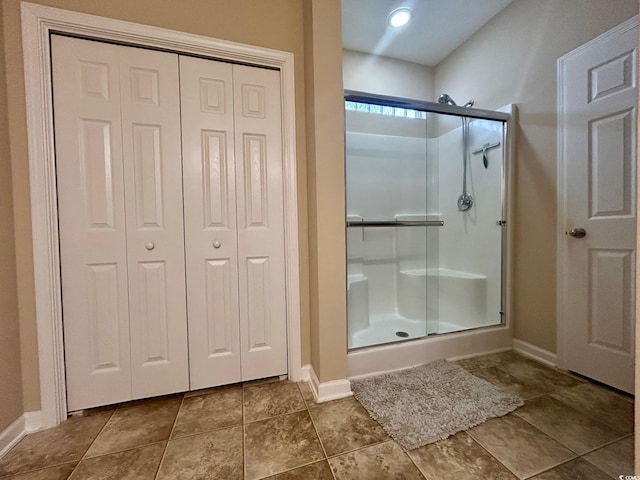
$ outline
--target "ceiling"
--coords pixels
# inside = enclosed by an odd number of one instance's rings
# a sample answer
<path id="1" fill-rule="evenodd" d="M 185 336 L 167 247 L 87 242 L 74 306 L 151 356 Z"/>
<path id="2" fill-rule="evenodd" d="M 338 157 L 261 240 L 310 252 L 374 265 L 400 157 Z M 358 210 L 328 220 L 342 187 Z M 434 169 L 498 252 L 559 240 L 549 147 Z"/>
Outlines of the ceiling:
<path id="1" fill-rule="evenodd" d="M 386 56 L 429 66 L 435 66 L 509 4 L 513 0 L 342 0 L 342 15 L 343 47 L 346 49 Z M 412 19 L 407 25 L 397 28 L 390 27 L 386 21 L 390 12 L 401 7 L 409 7 L 413 13 Z"/>

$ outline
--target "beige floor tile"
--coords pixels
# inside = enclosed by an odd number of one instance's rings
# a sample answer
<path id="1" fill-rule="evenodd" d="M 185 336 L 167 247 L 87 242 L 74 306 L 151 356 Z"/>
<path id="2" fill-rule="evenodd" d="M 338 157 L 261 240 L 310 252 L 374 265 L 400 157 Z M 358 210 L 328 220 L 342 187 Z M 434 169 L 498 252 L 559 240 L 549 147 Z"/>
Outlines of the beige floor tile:
<path id="1" fill-rule="evenodd" d="M 172 434 L 172 438 L 215 430 L 242 424 L 242 386 L 237 386 L 233 388 L 222 389 L 214 393 L 189 397 L 184 399 L 180 408 Z"/>
<path id="2" fill-rule="evenodd" d="M 513 358 L 516 354 L 510 351 L 508 352 L 502 352 L 499 354 L 493 354 L 478 356 L 461 360 L 454 362 L 463 368 L 469 371 L 473 371 L 491 367 L 495 367 Z"/>
<path id="3" fill-rule="evenodd" d="M 88 416 L 68 419 L 56 427 L 28 435 L 24 438 L 10 451 L 0 459 L 0 476 L 7 476 L 13 474 L 42 469 L 46 467 L 68 463 L 80 460 L 111 416 L 109 412 Z"/>
<path id="4" fill-rule="evenodd" d="M 335 480 L 328 462 L 325 460 L 302 467 L 269 477 L 268 480 Z"/>
<path id="5" fill-rule="evenodd" d="M 508 373 L 524 384 L 534 387 L 544 393 L 549 393 L 582 384 L 583 381 L 554 369 L 545 366 L 539 363 L 523 357 L 513 359 L 511 362 L 504 362 L 498 368 Z"/>
<path id="6" fill-rule="evenodd" d="M 296 383 L 285 381 L 278 381 L 244 388 L 244 422 L 248 423 L 284 414 L 302 410 L 306 408 L 301 392 Z"/>
<path id="7" fill-rule="evenodd" d="M 184 393 L 184 398 L 188 398 L 202 395 L 206 395 L 224 392 L 226 390 L 242 388 L 242 384 L 238 383 L 237 384 L 233 384 L 215 387 L 199 389 L 200 390 L 195 390 Z"/>
<path id="8" fill-rule="evenodd" d="M 610 480 L 610 477 L 586 461 L 581 458 L 576 459 L 561 465 L 531 478 L 530 480 Z"/>
<path id="9" fill-rule="evenodd" d="M 583 413 L 593 417 L 614 428 L 625 433 L 632 433 L 634 430 L 634 418 L 633 403 L 624 399 L 618 395 L 602 387 L 589 383 L 580 385 L 554 393 L 552 396 L 557 399 Z"/>
<path id="10" fill-rule="evenodd" d="M 428 480 L 476 480 L 481 479 L 504 480 L 516 480 L 515 476 L 494 458 L 466 433 L 462 432 L 443 440 L 407 452 L 409 456 Z"/>
<path id="11" fill-rule="evenodd" d="M 476 376 L 489 382 L 512 394 L 516 395 L 525 400 L 543 394 L 544 390 L 531 383 L 525 383 L 512 376 L 506 372 L 497 367 L 490 367 L 480 370 L 478 370 L 471 372 Z"/>
<path id="12" fill-rule="evenodd" d="M 298 385 L 301 393 L 305 402 L 308 408 L 310 408 L 316 405 L 315 399 L 312 392 L 310 387 L 309 382 L 299 382 Z"/>
<path id="13" fill-rule="evenodd" d="M 420 472 L 400 446 L 391 440 L 386 442 L 374 445 L 329 459 L 330 464 L 336 480 L 371 480 L 378 479 L 419 480 L 424 479 Z"/>
<path id="14" fill-rule="evenodd" d="M 242 427 L 237 426 L 207 433 L 174 439 L 168 443 L 165 455 L 158 473 L 157 480 L 191 479 L 224 480 L 243 480 L 243 450 Z"/>
<path id="15" fill-rule="evenodd" d="M 68 418 L 77 418 L 90 416 L 100 414 L 110 414 L 114 412 L 118 407 L 118 405 L 107 405 L 105 406 L 101 406 L 83 410 L 76 411 L 68 414 Z"/>
<path id="16" fill-rule="evenodd" d="M 543 396 L 527 401 L 524 407 L 518 409 L 514 413 L 576 453 L 583 454 L 616 439 L 621 438 L 624 434 L 568 406 L 562 402 L 550 396 Z"/>
<path id="17" fill-rule="evenodd" d="M 324 454 L 308 412 L 304 410 L 244 425 L 245 450 L 245 463 L 246 479 L 252 480 L 284 472 L 323 459 Z"/>
<path id="18" fill-rule="evenodd" d="M 96 479 L 105 480 L 154 480 L 165 448 L 164 442 L 135 449 L 82 460 L 71 476 L 69 480 L 92 480 Z"/>
<path id="19" fill-rule="evenodd" d="M 332 456 L 384 441 L 390 438 L 379 423 L 372 419 L 362 405 L 353 397 L 344 399 L 323 403 L 309 409 L 319 437 L 327 456 Z"/>
<path id="20" fill-rule="evenodd" d="M 2 477 L 2 480 L 67 480 L 77 464 L 76 462 L 72 463 L 66 464 L 35 471 L 8 477 Z"/>
<path id="21" fill-rule="evenodd" d="M 90 457 L 112 453 L 162 441 L 168 440 L 183 397 L 176 397 L 167 399 L 150 401 L 146 403 L 140 403 L 135 406 L 116 410 L 87 452 L 86 457 Z"/>
<path id="22" fill-rule="evenodd" d="M 606 446 L 584 456 L 583 458 L 614 478 L 618 478 L 622 475 L 633 475 L 634 471 L 634 437 L 631 436 Z"/>
<path id="23" fill-rule="evenodd" d="M 177 401 L 181 401 L 184 396 L 184 393 L 175 393 L 173 394 L 163 395 L 150 398 L 144 398 L 121 403 L 116 406 L 118 410 L 132 407 L 143 406 L 149 406 L 157 403 L 160 404 L 164 404 L 168 402 Z"/>
<path id="24" fill-rule="evenodd" d="M 270 377 L 257 379 L 243 382 L 242 383 L 243 388 L 245 388 L 262 385 L 270 383 L 286 382 L 286 378 L 281 380 L 279 376 L 273 376 L 275 377 Z"/>
<path id="25" fill-rule="evenodd" d="M 520 478 L 526 478 L 546 470 L 572 458 L 576 455 L 517 416 L 511 414 L 506 416 L 490 420 L 468 431 L 468 433 L 492 455 Z"/>

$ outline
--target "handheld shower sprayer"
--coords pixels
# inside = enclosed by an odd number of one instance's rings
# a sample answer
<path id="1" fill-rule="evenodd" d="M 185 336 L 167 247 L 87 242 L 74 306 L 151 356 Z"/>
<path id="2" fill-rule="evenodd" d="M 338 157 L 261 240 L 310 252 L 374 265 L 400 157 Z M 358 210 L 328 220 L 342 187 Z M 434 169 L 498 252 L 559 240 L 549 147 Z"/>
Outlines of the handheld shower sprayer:
<path id="1" fill-rule="evenodd" d="M 468 135 L 469 125 L 468 118 L 463 116 L 462 119 L 462 132 L 463 154 L 463 185 L 462 192 L 457 201 L 458 210 L 463 212 L 469 210 L 473 205 L 473 198 L 471 194 L 467 192 L 467 172 L 469 152 L 468 151 Z M 447 94 L 443 93 L 438 98 L 437 103 L 457 106 L 454 100 Z M 471 108 L 474 104 L 474 100 L 470 99 L 464 106 L 466 108 Z"/>
<path id="2" fill-rule="evenodd" d="M 456 106 L 458 105 L 455 102 L 448 94 L 444 93 L 439 96 L 437 101 L 441 104 L 446 104 Z"/>
<path id="3" fill-rule="evenodd" d="M 445 104 L 455 106 L 457 106 L 456 102 L 447 94 L 445 93 L 443 94 L 442 94 L 438 97 L 437 102 L 441 104 Z M 464 105 L 465 108 L 469 108 L 473 106 L 474 104 L 474 100 L 472 99 L 465 104 Z"/>

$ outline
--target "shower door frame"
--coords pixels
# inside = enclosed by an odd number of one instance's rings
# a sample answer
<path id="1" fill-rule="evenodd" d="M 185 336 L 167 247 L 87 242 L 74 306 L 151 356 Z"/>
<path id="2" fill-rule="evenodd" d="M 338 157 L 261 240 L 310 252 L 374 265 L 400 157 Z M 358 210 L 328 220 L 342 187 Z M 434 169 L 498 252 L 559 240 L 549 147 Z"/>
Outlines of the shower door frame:
<path id="1" fill-rule="evenodd" d="M 498 327 L 511 329 L 511 302 L 512 268 L 509 252 L 512 244 L 512 227 L 511 210 L 509 206 L 513 199 L 511 188 L 513 181 L 510 165 L 514 155 L 515 143 L 513 138 L 516 109 L 514 105 L 508 105 L 496 111 L 458 106 L 378 94 L 374 94 L 352 90 L 344 90 L 344 101 L 408 109 L 430 113 L 435 113 L 477 119 L 503 122 L 502 139 L 503 150 L 502 157 L 501 186 L 501 210 L 502 218 L 496 220 L 501 230 L 501 274 L 500 323 L 492 325 L 475 327 L 445 334 L 426 335 L 422 337 L 352 348 L 348 348 L 348 353 L 383 346 L 416 341 L 448 335 L 469 333 Z M 347 191 L 345 187 L 345 207 L 347 204 Z M 349 323 L 347 318 L 347 336 L 349 333 Z M 345 171 L 346 169 L 346 143 L 345 145 Z M 347 241 L 346 228 L 345 229 L 345 245 Z M 349 261 L 345 257 L 345 264 Z"/>

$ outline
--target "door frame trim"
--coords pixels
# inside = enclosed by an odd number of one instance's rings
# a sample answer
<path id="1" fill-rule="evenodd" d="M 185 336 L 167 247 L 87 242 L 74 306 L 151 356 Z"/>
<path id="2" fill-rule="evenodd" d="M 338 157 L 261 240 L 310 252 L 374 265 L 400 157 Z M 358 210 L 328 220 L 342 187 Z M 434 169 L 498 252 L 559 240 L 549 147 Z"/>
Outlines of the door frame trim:
<path id="1" fill-rule="evenodd" d="M 567 160 L 564 143 L 565 121 L 566 114 L 565 109 L 563 88 L 565 84 L 565 75 L 566 64 L 570 59 L 604 43 L 612 37 L 618 36 L 631 29 L 638 27 L 640 17 L 636 15 L 564 55 L 557 60 L 557 193 L 557 307 L 557 366 L 566 370 L 567 362 L 568 343 L 572 337 L 567 324 L 565 312 L 566 306 L 566 273 L 565 262 L 567 257 L 565 232 L 567 227 L 566 219 L 567 197 L 566 181 L 567 177 Z"/>
<path id="2" fill-rule="evenodd" d="M 23 52 L 27 117 L 34 271 L 42 420 L 42 428 L 54 426 L 67 418 L 65 373 L 61 297 L 60 266 L 53 121 L 52 87 L 50 57 L 50 34 L 54 32 L 223 60 L 278 69 L 281 73 L 282 131 L 283 142 L 286 286 L 288 373 L 291 380 L 298 381 L 302 378 L 300 322 L 299 250 L 296 157 L 294 58 L 293 53 L 253 46 L 155 27 L 22 2 L 21 7 Z"/>

